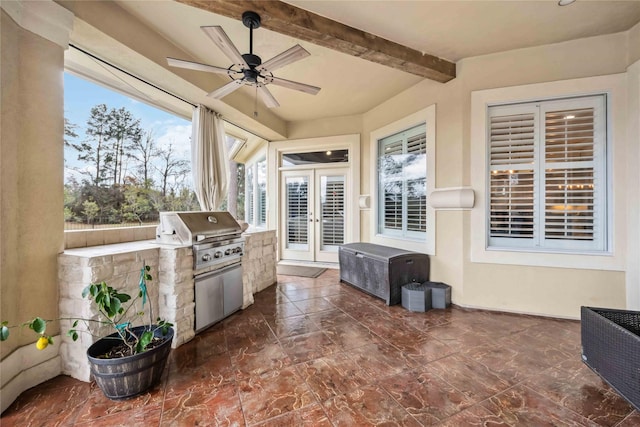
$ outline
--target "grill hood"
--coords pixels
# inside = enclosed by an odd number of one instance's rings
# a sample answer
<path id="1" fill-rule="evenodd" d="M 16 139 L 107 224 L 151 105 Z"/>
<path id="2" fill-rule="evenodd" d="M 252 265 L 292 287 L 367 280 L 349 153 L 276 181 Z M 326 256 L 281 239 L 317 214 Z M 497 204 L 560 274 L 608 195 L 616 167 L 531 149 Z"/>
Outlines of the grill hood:
<path id="1" fill-rule="evenodd" d="M 196 243 L 202 243 L 236 237 L 241 234 L 242 230 L 240 225 L 229 212 L 221 211 L 216 212 L 160 212 L 160 223 L 157 228 L 156 235 L 156 242 L 161 243 L 179 245 L 192 245 Z"/>

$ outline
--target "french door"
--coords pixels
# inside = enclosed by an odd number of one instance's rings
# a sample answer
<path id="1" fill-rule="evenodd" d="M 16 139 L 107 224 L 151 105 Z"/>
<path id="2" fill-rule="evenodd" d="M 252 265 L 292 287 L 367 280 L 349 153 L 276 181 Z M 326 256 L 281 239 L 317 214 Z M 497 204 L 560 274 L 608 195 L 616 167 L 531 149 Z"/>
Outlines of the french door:
<path id="1" fill-rule="evenodd" d="M 345 242 L 345 230 L 347 203 L 347 178 L 348 168 L 319 168 L 313 169 L 281 171 L 281 209 L 282 215 L 281 225 L 282 259 L 307 261 L 338 262 L 338 247 Z"/>

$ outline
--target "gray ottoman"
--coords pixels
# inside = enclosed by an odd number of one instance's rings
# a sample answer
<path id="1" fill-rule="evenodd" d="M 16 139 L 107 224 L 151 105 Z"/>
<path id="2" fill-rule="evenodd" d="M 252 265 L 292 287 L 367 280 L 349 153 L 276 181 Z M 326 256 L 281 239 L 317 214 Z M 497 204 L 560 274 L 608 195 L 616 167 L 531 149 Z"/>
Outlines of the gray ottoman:
<path id="1" fill-rule="evenodd" d="M 425 282 L 421 285 L 423 285 L 431 290 L 432 308 L 443 309 L 449 307 L 451 300 L 451 287 L 445 283 L 437 282 Z"/>
<path id="2" fill-rule="evenodd" d="M 432 302 L 431 289 L 423 284 L 415 283 L 410 283 L 402 286 L 402 294 L 401 298 L 403 307 L 408 310 L 416 312 L 425 312 L 432 308 Z"/>

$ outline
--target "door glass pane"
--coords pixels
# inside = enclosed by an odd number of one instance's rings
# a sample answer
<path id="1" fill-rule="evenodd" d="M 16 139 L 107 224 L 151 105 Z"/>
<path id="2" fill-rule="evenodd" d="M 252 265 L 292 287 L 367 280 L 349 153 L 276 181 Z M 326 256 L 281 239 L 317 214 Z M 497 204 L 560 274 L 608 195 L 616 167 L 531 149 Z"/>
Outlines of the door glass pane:
<path id="1" fill-rule="evenodd" d="M 321 245 L 320 249 L 326 251 L 337 251 L 339 245 L 344 244 L 344 224 L 345 202 L 345 181 L 344 176 L 322 176 L 320 184 L 321 206 Z"/>
<path id="2" fill-rule="evenodd" d="M 309 182 L 307 177 L 286 177 L 286 215 L 287 220 L 286 225 L 286 247 L 290 249 L 308 250 L 309 226 L 308 191 Z"/>

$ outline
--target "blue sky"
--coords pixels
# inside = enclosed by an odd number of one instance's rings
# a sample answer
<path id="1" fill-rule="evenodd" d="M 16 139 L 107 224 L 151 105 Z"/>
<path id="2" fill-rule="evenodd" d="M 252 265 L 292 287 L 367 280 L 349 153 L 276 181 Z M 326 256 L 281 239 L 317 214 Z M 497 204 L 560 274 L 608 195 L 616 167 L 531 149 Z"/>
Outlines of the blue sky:
<path id="1" fill-rule="evenodd" d="M 124 107 L 140 120 L 142 129 L 146 131 L 151 129 L 159 147 L 166 147 L 171 144 L 175 147 L 181 158 L 189 159 L 190 148 L 191 122 L 110 90 L 88 81 L 65 72 L 64 74 L 65 118 L 76 126 L 75 131 L 78 135 L 77 142 L 82 141 L 85 136 L 86 123 L 90 115 L 91 108 L 102 103 L 106 104 L 108 109 Z M 66 170 L 65 168 L 65 177 L 76 175 L 81 179 L 81 175 L 70 169 L 84 166 L 77 160 L 77 151 L 66 147 L 65 152 Z"/>

